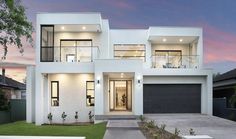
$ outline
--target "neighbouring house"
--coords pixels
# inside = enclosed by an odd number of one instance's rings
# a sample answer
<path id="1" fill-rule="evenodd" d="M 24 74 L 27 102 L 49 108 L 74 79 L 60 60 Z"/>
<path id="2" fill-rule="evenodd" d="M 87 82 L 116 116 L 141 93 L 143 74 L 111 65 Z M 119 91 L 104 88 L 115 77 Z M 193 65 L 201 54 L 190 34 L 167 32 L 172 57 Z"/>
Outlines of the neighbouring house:
<path id="1" fill-rule="evenodd" d="M 5 70 L 3 67 L 2 71 L 2 75 L 0 75 L 0 89 L 4 92 L 6 96 L 9 100 L 12 99 L 26 99 L 26 84 L 19 82 L 13 79 L 9 78 L 5 76 Z"/>
<path id="2" fill-rule="evenodd" d="M 88 122 L 89 118 L 88 113 L 91 111 L 94 116 L 95 123 L 114 117 L 131 117 L 145 114 L 160 113 L 198 113 L 212 115 L 212 70 L 203 68 L 203 37 L 201 28 L 187 27 L 162 27 L 154 26 L 142 29 L 111 29 L 108 20 L 103 18 L 100 13 L 37 13 L 36 32 L 36 66 L 27 66 L 27 122 L 35 122 L 36 126 L 49 122 L 47 117 L 50 112 L 53 116 L 52 123 L 62 123 L 61 115 L 64 111 L 67 115 L 65 122 L 70 123 L 75 122 L 74 116 L 76 111 L 78 111 L 78 122 Z"/>
<path id="3" fill-rule="evenodd" d="M 214 107 L 214 115 L 228 119 L 235 120 L 236 122 L 236 103 L 232 101 L 232 97 L 235 97 L 235 102 L 236 100 L 236 69 L 232 69 L 234 70 L 229 71 L 214 78 L 213 83 L 213 89 Z"/>

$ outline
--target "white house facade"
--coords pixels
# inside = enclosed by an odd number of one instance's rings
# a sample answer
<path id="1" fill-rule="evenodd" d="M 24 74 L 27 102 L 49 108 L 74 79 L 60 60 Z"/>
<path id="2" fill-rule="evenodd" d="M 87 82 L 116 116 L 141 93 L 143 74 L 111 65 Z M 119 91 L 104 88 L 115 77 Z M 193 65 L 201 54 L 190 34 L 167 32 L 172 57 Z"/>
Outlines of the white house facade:
<path id="1" fill-rule="evenodd" d="M 201 28 L 175 27 L 150 27 L 147 29 L 110 29 L 108 20 L 102 18 L 100 13 L 37 13 L 36 36 L 36 65 L 27 67 L 27 122 L 35 122 L 37 126 L 49 122 L 47 116 L 50 112 L 53 116 L 52 123 L 62 123 L 61 115 L 64 111 L 67 115 L 65 122 L 70 123 L 75 122 L 75 112 L 78 112 L 78 122 L 88 122 L 89 118 L 88 113 L 91 111 L 94 116 L 95 123 L 106 119 L 107 117 L 118 116 L 136 116 L 151 113 L 199 113 L 212 115 L 212 75 L 211 70 L 203 68 L 203 37 Z"/>

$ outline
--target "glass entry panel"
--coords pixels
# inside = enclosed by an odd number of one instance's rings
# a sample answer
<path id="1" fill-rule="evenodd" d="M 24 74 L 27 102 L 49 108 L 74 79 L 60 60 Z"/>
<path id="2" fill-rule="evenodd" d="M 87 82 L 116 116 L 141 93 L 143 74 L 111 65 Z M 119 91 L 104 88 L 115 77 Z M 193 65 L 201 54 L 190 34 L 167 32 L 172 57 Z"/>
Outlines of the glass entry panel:
<path id="1" fill-rule="evenodd" d="M 110 93 L 109 97 L 110 105 L 110 110 L 119 110 L 123 111 L 127 110 L 131 110 L 132 106 L 132 81 L 130 80 L 126 80 L 118 81 L 120 80 L 116 80 L 114 81 L 110 81 Z"/>

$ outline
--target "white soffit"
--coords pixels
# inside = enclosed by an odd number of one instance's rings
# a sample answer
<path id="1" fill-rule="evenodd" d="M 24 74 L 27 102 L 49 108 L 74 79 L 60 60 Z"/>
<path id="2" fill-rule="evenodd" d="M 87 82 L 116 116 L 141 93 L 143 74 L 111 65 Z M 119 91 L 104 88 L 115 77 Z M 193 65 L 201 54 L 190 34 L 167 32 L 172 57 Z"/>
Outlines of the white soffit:
<path id="1" fill-rule="evenodd" d="M 194 36 L 150 36 L 149 39 L 150 42 L 154 44 L 186 44 L 193 43 L 193 42 L 198 40 L 198 37 Z"/>
<path id="2" fill-rule="evenodd" d="M 54 27 L 54 31 L 57 32 L 101 32 L 101 26 L 97 24 L 78 24 L 74 25 L 55 25 Z"/>

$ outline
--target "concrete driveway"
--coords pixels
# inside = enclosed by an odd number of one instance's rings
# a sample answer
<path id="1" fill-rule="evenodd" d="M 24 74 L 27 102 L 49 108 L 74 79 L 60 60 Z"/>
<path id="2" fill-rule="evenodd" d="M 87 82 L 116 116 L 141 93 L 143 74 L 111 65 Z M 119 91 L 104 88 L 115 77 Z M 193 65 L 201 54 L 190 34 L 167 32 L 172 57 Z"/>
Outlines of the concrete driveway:
<path id="1" fill-rule="evenodd" d="M 201 135 L 208 135 L 215 138 L 216 139 L 231 139 L 236 138 L 236 122 L 212 116 L 197 114 L 146 114 L 145 117 L 150 120 L 155 120 L 156 124 L 160 125 L 162 124 L 166 124 L 166 130 L 170 132 L 174 133 L 175 128 L 179 129 L 181 133 L 181 135 L 189 135 L 189 129 L 192 128 L 195 132 L 196 134 Z"/>

